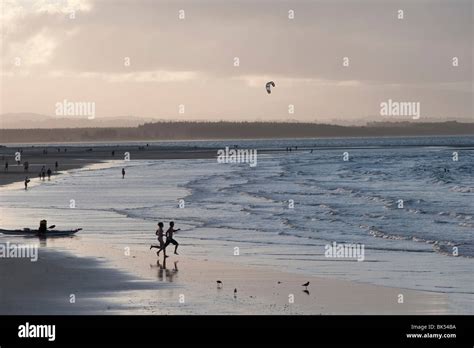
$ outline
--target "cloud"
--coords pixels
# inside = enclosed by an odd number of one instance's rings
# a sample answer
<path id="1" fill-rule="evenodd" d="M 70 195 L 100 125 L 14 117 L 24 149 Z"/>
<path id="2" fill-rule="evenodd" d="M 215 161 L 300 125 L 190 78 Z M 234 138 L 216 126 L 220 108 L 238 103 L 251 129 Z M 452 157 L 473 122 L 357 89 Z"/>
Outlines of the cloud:
<path id="1" fill-rule="evenodd" d="M 203 77 L 199 72 L 187 71 L 174 71 L 156 70 L 154 71 L 145 71 L 125 73 L 109 73 L 87 72 L 76 73 L 65 71 L 53 71 L 48 74 L 49 77 L 56 78 L 68 78 L 91 79 L 98 79 L 112 83 L 117 82 L 159 82 L 157 83 L 166 82 L 178 82 L 195 80 Z"/>
<path id="2" fill-rule="evenodd" d="M 27 95 L 22 99 L 10 97 L 14 92 L 43 89 L 45 99 L 48 93 L 55 94 L 58 83 L 71 94 L 95 92 L 98 98 L 117 100 L 113 94 L 127 89 L 128 96 L 135 92 L 150 102 L 141 104 L 134 113 L 164 113 L 176 108 L 166 104 L 171 100 L 175 103 L 204 103 L 203 94 L 213 106 L 198 108 L 201 115 L 222 110 L 238 114 L 244 107 L 248 117 L 256 110 L 261 113 L 284 110 L 287 100 L 298 100 L 298 110 L 306 109 L 307 113 L 366 114 L 375 100 L 394 96 L 419 98 L 439 113 L 472 114 L 472 5 L 470 0 L 445 1 L 441 0 L 402 1 L 395 3 L 388 0 L 257 1 L 127 0 L 116 1 L 102 0 L 0 0 L 3 7 L 2 57 L 1 76 L 7 76 L 2 94 L 11 109 L 20 109 L 30 102 Z M 279 93 L 272 94 L 272 102 L 281 97 L 280 104 L 266 104 L 270 98 L 260 99 L 259 89 L 270 79 L 276 82 Z M 117 103 L 117 113 L 122 113 L 132 101 L 124 99 Z M 405 10 L 405 19 L 401 21 L 395 17 L 400 6 Z M 455 68 L 450 64 L 453 56 L 459 57 L 460 65 Z M 22 57 L 23 65 L 17 68 L 13 63 L 15 57 Z M 180 20 L 177 13 L 181 9 L 185 9 L 186 19 Z M 124 57 L 131 57 L 131 66 L 124 66 Z M 289 9 L 294 10 L 295 19 L 288 19 Z M 165 102 L 154 104 L 158 93 Z M 345 68 L 342 63 L 345 56 L 351 63 Z M 234 66 L 234 57 L 239 57 L 240 66 Z M 76 11 L 75 20 L 69 17 L 70 11 Z M 343 98 L 345 103 L 334 102 Z"/>
<path id="3" fill-rule="evenodd" d="M 12 58 L 20 58 L 22 66 L 29 66 L 48 63 L 53 55 L 55 49 L 58 43 L 50 36 L 43 32 L 41 32 L 31 37 L 25 42 L 21 44 L 17 43 L 12 44 L 9 49 L 10 55 L 7 59 L 11 61 L 15 60 Z"/>
<path id="4" fill-rule="evenodd" d="M 243 75 L 232 78 L 233 80 L 242 81 L 248 86 L 254 88 L 262 88 L 269 81 L 274 81 L 278 86 L 288 88 L 299 86 L 307 87 L 311 86 L 316 87 L 330 87 L 328 86 L 352 87 L 361 86 L 363 82 L 355 80 L 332 80 L 309 78 L 291 78 L 283 76 L 273 75 L 274 76 L 266 75 Z"/>

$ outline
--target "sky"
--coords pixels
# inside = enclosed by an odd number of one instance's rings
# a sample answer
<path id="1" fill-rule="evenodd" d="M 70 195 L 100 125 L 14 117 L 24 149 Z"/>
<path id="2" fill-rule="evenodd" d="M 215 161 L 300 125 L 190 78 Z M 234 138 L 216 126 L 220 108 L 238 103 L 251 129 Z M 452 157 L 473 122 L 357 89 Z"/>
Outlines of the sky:
<path id="1" fill-rule="evenodd" d="M 409 1 L 359 0 L 294 0 L 290 1 L 266 0 L 189 1 L 135 0 L 1 0 L 1 95 L 0 114 L 31 113 L 55 115 L 57 103 L 65 101 L 94 103 L 96 118 L 127 116 L 173 120 L 218 120 L 241 121 L 287 120 L 331 123 L 336 120 L 350 123 L 354 120 L 374 121 L 396 121 L 465 120 L 473 118 L 473 0 L 413 0 Z M 381 102 L 391 101 L 420 103 L 421 117 L 415 120 L 409 117 L 380 115 Z M 267 81 L 275 81 L 271 95 L 264 90 Z M 453 57 L 457 57 L 457 66 L 453 66 Z"/>

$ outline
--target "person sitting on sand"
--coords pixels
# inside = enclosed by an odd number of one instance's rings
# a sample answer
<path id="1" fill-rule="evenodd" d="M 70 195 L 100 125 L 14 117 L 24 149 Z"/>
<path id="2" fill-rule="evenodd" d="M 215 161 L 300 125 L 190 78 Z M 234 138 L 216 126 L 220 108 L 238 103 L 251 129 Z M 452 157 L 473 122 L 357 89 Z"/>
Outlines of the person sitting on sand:
<path id="1" fill-rule="evenodd" d="M 158 242 L 160 243 L 158 247 L 158 245 L 152 245 L 150 246 L 150 250 L 153 248 L 158 248 L 157 255 L 158 256 L 163 249 L 165 258 L 167 257 L 166 252 L 164 248 L 165 243 L 163 239 L 164 234 L 164 230 L 163 229 L 164 225 L 163 222 L 159 222 L 157 231 L 155 233 L 157 236 Z"/>
<path id="2" fill-rule="evenodd" d="M 47 231 L 47 222 L 46 220 L 42 220 L 41 219 L 40 224 L 38 231 L 38 234 L 41 235 L 45 235 Z"/>
<path id="3" fill-rule="evenodd" d="M 179 243 L 175 240 L 173 238 L 173 233 L 181 230 L 179 229 L 174 230 L 174 223 L 172 220 L 169 225 L 170 225 L 169 229 L 166 232 L 166 237 L 167 237 L 163 250 L 165 250 L 168 245 L 171 244 L 175 245 L 175 247 L 174 254 L 178 255 L 177 250 Z"/>

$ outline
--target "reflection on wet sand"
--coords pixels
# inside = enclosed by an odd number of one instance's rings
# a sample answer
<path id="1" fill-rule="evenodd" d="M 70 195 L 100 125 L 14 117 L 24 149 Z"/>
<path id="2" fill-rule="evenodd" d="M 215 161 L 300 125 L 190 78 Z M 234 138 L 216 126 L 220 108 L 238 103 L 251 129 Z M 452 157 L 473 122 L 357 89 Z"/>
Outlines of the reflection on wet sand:
<path id="1" fill-rule="evenodd" d="M 158 268 L 158 272 L 157 276 L 160 281 L 165 281 L 172 282 L 176 280 L 178 271 L 178 261 L 174 261 L 173 264 L 173 268 L 168 270 L 167 265 L 166 259 L 165 257 L 162 264 L 158 259 L 156 265 L 150 264 L 150 268 L 156 267 Z"/>

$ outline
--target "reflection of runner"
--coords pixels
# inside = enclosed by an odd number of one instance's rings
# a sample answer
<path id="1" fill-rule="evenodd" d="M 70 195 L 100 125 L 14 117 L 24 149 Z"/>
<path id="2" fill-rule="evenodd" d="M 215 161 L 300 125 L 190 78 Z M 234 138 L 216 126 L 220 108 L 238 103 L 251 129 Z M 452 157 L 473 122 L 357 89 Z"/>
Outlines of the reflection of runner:
<path id="1" fill-rule="evenodd" d="M 179 231 L 180 229 L 175 230 L 173 227 L 174 227 L 174 222 L 172 221 L 171 220 L 169 229 L 166 232 L 166 238 L 167 236 L 166 242 L 164 246 L 164 251 L 168 245 L 171 244 L 175 245 L 175 247 L 174 254 L 178 255 L 177 250 L 179 243 L 175 240 L 173 238 L 173 233 Z"/>
<path id="2" fill-rule="evenodd" d="M 158 228 L 155 234 L 157 235 L 158 242 L 160 243 L 158 247 L 158 245 L 152 245 L 151 244 L 150 249 L 154 248 L 158 248 L 157 256 L 159 256 L 160 253 L 163 249 L 164 251 L 165 258 L 166 256 L 166 251 L 164 250 L 165 247 L 165 243 L 163 239 L 164 233 L 163 229 L 164 225 L 162 222 L 159 222 L 158 224 Z"/>

